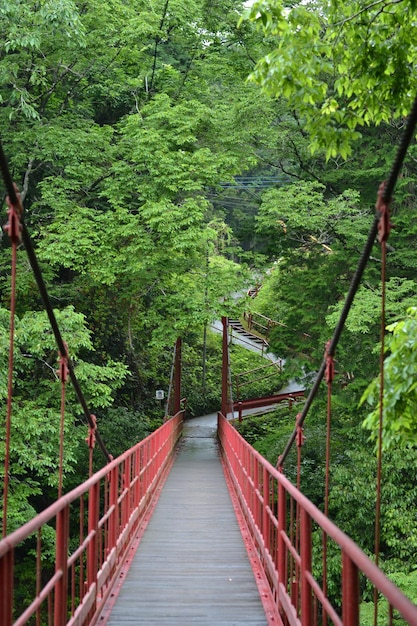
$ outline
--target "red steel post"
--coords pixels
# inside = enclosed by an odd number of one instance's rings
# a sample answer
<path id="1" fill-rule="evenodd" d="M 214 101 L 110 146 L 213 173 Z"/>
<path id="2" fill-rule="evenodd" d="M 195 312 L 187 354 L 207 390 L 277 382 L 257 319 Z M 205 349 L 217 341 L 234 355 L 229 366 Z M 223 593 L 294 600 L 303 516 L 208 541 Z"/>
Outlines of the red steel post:
<path id="1" fill-rule="evenodd" d="M 6 626 L 12 624 L 13 602 L 13 589 L 14 567 L 14 551 L 12 549 L 0 558 L 0 587 L 2 600 L 0 603 L 0 624 L 4 624 Z"/>
<path id="2" fill-rule="evenodd" d="M 271 544 L 269 517 L 269 510 L 268 512 L 269 504 L 269 474 L 266 467 L 263 465 L 263 486 L 263 498 L 262 521 L 262 531 L 266 548 L 268 552 L 270 552 Z"/>
<path id="3" fill-rule="evenodd" d="M 54 626 L 64 626 L 67 622 L 68 585 L 68 569 L 67 565 L 68 545 L 69 523 L 69 509 L 66 505 L 62 510 L 58 512 L 56 520 L 56 555 L 55 572 L 61 574 L 59 579 L 56 584 L 55 591 L 54 614 Z"/>
<path id="4" fill-rule="evenodd" d="M 99 530 L 98 526 L 99 510 L 99 496 L 100 482 L 96 482 L 89 488 L 88 509 L 88 526 L 89 540 L 87 552 L 87 589 L 91 590 L 93 584 L 97 583 L 98 555 L 98 534 Z M 91 613 L 94 614 L 96 607 L 96 601 L 95 599 Z"/>
<path id="5" fill-rule="evenodd" d="M 181 409 L 181 363 L 182 341 L 179 337 L 176 342 L 175 358 L 174 375 L 174 397 L 173 414 L 176 415 Z"/>
<path id="6" fill-rule="evenodd" d="M 278 482 L 278 526 L 277 549 L 277 560 L 278 580 L 278 584 L 283 586 L 286 591 L 287 591 L 288 580 L 286 552 L 284 537 L 286 530 L 287 509 L 286 502 L 286 492 L 282 483 Z"/>
<path id="7" fill-rule="evenodd" d="M 118 522 L 119 518 L 118 499 L 118 487 L 119 475 L 118 471 L 119 467 L 117 464 L 110 472 L 109 481 L 110 481 L 109 488 L 109 507 L 112 511 L 109 520 L 109 527 L 108 548 L 109 552 L 116 546 L 118 534 L 119 534 Z"/>
<path id="8" fill-rule="evenodd" d="M 359 626 L 359 605 L 360 601 L 359 578 L 358 569 L 349 556 L 342 550 L 342 618 L 344 626 Z"/>
<path id="9" fill-rule="evenodd" d="M 135 507 L 137 507 L 140 501 L 141 496 L 140 481 L 140 473 L 141 469 L 140 460 L 140 454 L 138 450 L 136 450 L 134 458 L 134 476 L 135 480 L 134 501 Z"/>
<path id="10" fill-rule="evenodd" d="M 127 526 L 129 518 L 129 510 L 130 488 L 130 473 L 131 463 L 130 465 L 131 458 L 129 455 L 125 460 L 124 464 L 123 479 L 123 496 L 121 504 L 121 513 L 122 525 L 123 527 Z"/>
<path id="11" fill-rule="evenodd" d="M 238 418 L 239 422 L 242 422 L 243 418 L 242 407 L 242 402 L 239 402 L 238 405 Z"/>
<path id="12" fill-rule="evenodd" d="M 255 459 L 252 459 L 245 454 L 245 464 L 242 470 L 246 470 L 249 479 L 247 482 L 247 490 L 248 488 L 247 496 L 255 523 L 260 529 L 262 533 L 262 507 L 260 499 L 259 485 L 260 481 L 259 474 L 259 466 Z"/>
<path id="13" fill-rule="evenodd" d="M 223 333 L 223 340 L 222 344 L 223 348 L 222 367 L 222 389 L 221 410 L 222 414 L 227 418 L 228 408 L 228 371 L 229 367 L 228 358 L 228 317 L 222 317 Z"/>
<path id="14" fill-rule="evenodd" d="M 312 551 L 311 542 L 312 538 L 311 527 L 311 520 L 310 516 L 303 507 L 301 507 L 300 516 L 300 528 L 301 538 L 300 547 L 301 569 L 301 621 L 304 626 L 313 626 L 312 599 L 312 592 L 310 584 L 307 579 L 306 574 L 311 573 L 312 565 Z"/>

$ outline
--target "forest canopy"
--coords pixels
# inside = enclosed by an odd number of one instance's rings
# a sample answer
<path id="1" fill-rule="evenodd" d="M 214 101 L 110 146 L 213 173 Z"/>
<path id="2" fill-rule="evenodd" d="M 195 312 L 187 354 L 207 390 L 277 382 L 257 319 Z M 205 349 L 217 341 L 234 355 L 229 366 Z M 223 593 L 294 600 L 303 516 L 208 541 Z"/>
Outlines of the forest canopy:
<path id="1" fill-rule="evenodd" d="M 290 106 L 303 117 L 304 125 L 311 138 L 310 146 L 313 152 L 324 149 L 328 158 L 341 154 L 345 158 L 351 154 L 353 141 L 361 136 L 360 129 L 364 126 L 375 126 L 404 118 L 408 114 L 417 92 L 416 62 L 417 58 L 415 9 L 415 0 L 379 0 L 375 2 L 357 1 L 343 3 L 337 0 L 311 1 L 291 3 L 273 1 L 255 1 L 247 12 L 247 17 L 256 23 L 271 43 L 269 52 L 258 61 L 251 75 L 252 79 L 263 87 L 269 94 L 286 98 Z"/>

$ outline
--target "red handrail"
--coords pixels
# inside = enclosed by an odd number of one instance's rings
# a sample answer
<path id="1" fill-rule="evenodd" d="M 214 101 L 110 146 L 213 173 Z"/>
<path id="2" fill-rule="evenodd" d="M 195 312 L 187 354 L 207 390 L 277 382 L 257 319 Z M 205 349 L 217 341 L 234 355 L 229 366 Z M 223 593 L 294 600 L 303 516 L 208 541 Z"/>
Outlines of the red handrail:
<path id="1" fill-rule="evenodd" d="M 389 605 L 400 613 L 406 622 L 415 626 L 417 622 L 417 607 L 392 583 L 351 539 L 336 526 L 282 474 L 249 445 L 225 418 L 219 413 L 218 430 L 224 461 L 229 477 L 229 483 L 244 519 L 262 566 L 270 592 L 268 607 L 274 605 L 276 613 L 275 623 L 309 626 L 322 624 L 324 619 L 340 626 L 359 626 L 359 575 L 364 576 L 387 600 Z M 320 529 L 340 550 L 340 565 L 341 607 L 335 607 L 323 591 L 323 568 L 318 559 L 313 557 L 313 528 Z M 293 523 L 299 523 L 299 532 L 294 532 Z"/>
<path id="2" fill-rule="evenodd" d="M 95 624 L 115 582 L 139 527 L 144 522 L 150 505 L 172 462 L 174 449 L 182 430 L 183 412 L 179 412 L 153 433 L 99 471 L 84 483 L 62 497 L 30 521 L 0 541 L 0 626 L 19 626 L 29 623 L 46 623 L 44 617 L 53 615 L 54 626 Z M 25 603 L 15 597 L 19 591 L 15 563 L 22 553 L 22 543 L 37 535 L 38 539 L 33 558 L 34 564 L 33 589 L 28 591 L 25 579 L 25 598 L 32 598 Z M 47 562 L 46 547 L 42 552 L 42 536 L 50 535 L 55 527 L 55 564 L 41 568 L 39 564 Z"/>

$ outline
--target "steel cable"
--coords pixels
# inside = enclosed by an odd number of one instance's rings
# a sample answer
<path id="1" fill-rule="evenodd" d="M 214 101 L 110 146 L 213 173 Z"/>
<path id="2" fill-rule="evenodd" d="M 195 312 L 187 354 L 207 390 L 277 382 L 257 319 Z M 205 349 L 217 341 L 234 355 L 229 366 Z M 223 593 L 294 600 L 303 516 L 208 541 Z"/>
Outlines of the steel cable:
<path id="1" fill-rule="evenodd" d="M 334 357 L 336 349 L 348 315 L 359 286 L 378 232 L 378 227 L 381 215 L 376 214 L 369 231 L 368 237 L 349 288 L 341 314 L 328 347 L 327 355 Z M 392 168 L 386 181 L 383 193 L 383 198 L 386 203 L 390 201 L 409 146 L 413 138 L 417 122 L 417 96 L 413 104 Z M 278 468 L 282 467 L 296 438 L 297 428 L 302 426 L 322 381 L 326 368 L 326 358 L 324 358 L 318 372 L 303 409 L 286 446 L 277 463 Z"/>
<path id="2" fill-rule="evenodd" d="M 22 239 L 24 245 L 36 280 L 43 304 L 49 320 L 57 345 L 59 352 L 62 356 L 66 356 L 68 369 L 72 384 L 77 396 L 85 417 L 90 428 L 95 428 L 95 425 L 77 378 L 64 341 L 59 328 L 49 297 L 43 277 L 34 249 L 32 242 L 23 217 L 23 211 L 19 196 L 17 192 L 11 176 L 1 141 L 0 142 L 0 168 L 10 202 L 14 207 L 19 207 Z M 107 461 L 111 461 L 112 457 L 107 450 L 105 445 L 98 431 L 95 432 L 96 440 Z"/>

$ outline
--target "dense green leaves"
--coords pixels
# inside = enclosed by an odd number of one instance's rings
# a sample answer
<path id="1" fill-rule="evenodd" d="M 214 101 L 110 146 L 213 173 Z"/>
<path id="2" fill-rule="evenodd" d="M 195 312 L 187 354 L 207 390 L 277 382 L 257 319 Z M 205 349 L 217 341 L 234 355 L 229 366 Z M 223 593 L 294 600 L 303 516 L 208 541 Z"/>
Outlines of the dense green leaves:
<path id="1" fill-rule="evenodd" d="M 246 96 L 245 80 L 252 64 L 246 49 L 246 36 L 236 28 L 241 3 L 233 0 L 212 9 L 204 2 L 142 1 L 61 0 L 57 2 L 5 2 L 0 9 L 0 117 L 5 148 L 15 181 L 22 187 L 26 218 L 48 286 L 83 392 L 116 451 L 156 426 L 155 388 L 168 388 L 171 348 L 179 335 L 197 336 L 215 318 L 234 309 L 232 294 L 240 290 L 248 274 L 236 261 L 239 248 L 225 220 L 225 211 L 210 204 L 211 194 L 257 161 L 241 132 L 239 101 L 259 100 L 255 88 Z M 26 503 L 28 514 L 44 506 L 57 480 L 59 397 L 55 346 L 23 250 L 19 250 L 12 458 L 12 501 Z M 72 390 L 67 391 L 65 474 L 66 478 L 84 462 L 85 431 Z M 0 279 L 2 307 L 8 307 L 10 299 L 9 241 L 4 237 Z M 8 312 L 2 309 L 2 355 L 7 355 Z M 6 362 L 3 358 L 0 392 L 4 399 L 6 390 Z M 130 418 L 139 424 L 128 437 L 122 435 Z"/>
<path id="2" fill-rule="evenodd" d="M 406 318 L 386 327 L 392 334 L 388 336 L 387 347 L 389 354 L 384 361 L 384 382 L 382 428 L 382 443 L 383 449 L 417 447 L 417 424 L 416 417 L 417 389 L 417 311 L 416 306 L 408 309 Z M 369 386 L 363 395 L 361 402 L 367 401 L 370 405 L 376 405 L 374 411 L 370 413 L 364 422 L 364 427 L 372 431 L 372 439 L 378 439 L 380 407 L 380 379 L 376 378 Z"/>
<path id="3" fill-rule="evenodd" d="M 15 364 L 13 409 L 12 413 L 10 461 L 11 465 L 11 525 L 22 523 L 32 516 L 37 496 L 45 506 L 51 487 L 55 488 L 51 493 L 55 495 L 58 482 L 58 455 L 60 435 L 60 415 L 61 387 L 57 372 L 58 364 L 55 340 L 45 313 L 30 311 L 15 320 Z M 75 373 L 81 384 L 87 404 L 92 407 L 102 408 L 112 404 L 116 390 L 121 387 L 128 373 L 124 363 L 108 361 L 99 365 L 87 361 L 82 357 L 92 353 L 91 332 L 86 328 L 84 316 L 69 307 L 55 313 L 64 337 L 71 347 L 70 353 L 75 366 Z M 65 433 L 65 452 L 63 462 L 63 470 L 66 475 L 74 472 L 81 449 L 85 447 L 86 426 L 81 419 L 83 412 L 69 385 L 66 396 Z M 0 308 L 0 341 L 3 348 L 0 357 L 0 394 L 4 401 L 7 395 L 7 383 L 9 312 Z M 0 459 L 4 461 L 4 421 L 1 425 L 1 438 Z M 4 471 L 1 464 L 0 474 Z"/>
<path id="4" fill-rule="evenodd" d="M 255 2 L 247 12 L 248 18 L 257 23 L 269 39 L 271 49 L 257 64 L 251 77 L 273 96 L 284 96 L 305 120 L 305 127 L 310 135 L 312 152 L 325 148 L 328 159 L 339 154 L 345 158 L 350 154 L 352 141 L 361 137 L 357 129 L 365 125 L 378 124 L 402 117 L 408 113 L 416 86 L 414 67 L 417 51 L 415 44 L 415 3 L 411 1 L 394 2 L 383 0 L 366 4 L 359 2 L 340 3 L 336 1 L 310 2 L 288 6 L 277 0 Z"/>
<path id="5" fill-rule="evenodd" d="M 257 230 L 264 240 L 270 237 L 269 250 L 277 259 L 284 248 L 290 247 L 295 248 L 303 247 L 305 252 L 312 248 L 316 247 L 324 253 L 332 253 L 334 246 L 343 246 L 348 239 L 356 238 L 358 243 L 364 239 L 364 231 L 367 226 L 368 216 L 360 205 L 358 193 L 348 189 L 338 197 L 325 198 L 325 185 L 316 182 L 304 181 L 269 190 L 262 196 L 262 202 L 257 219 Z"/>
<path id="6" fill-rule="evenodd" d="M 356 193 L 348 190 L 336 197 L 326 197 L 324 186 L 318 183 L 305 181 L 301 183 L 296 183 L 266 192 L 257 217 L 257 231 L 262 237 L 266 251 L 276 259 L 272 270 L 264 277 L 262 287 L 253 304 L 253 309 L 280 323 L 271 332 L 270 340 L 272 352 L 286 358 L 290 355 L 297 357 L 299 371 L 304 360 L 310 368 L 315 359 L 320 359 L 324 352 L 324 346 L 329 337 L 329 331 L 323 322 L 331 307 L 342 298 L 354 271 L 357 251 L 365 240 L 369 218 Z"/>

